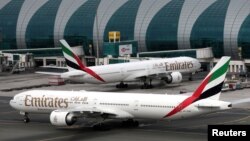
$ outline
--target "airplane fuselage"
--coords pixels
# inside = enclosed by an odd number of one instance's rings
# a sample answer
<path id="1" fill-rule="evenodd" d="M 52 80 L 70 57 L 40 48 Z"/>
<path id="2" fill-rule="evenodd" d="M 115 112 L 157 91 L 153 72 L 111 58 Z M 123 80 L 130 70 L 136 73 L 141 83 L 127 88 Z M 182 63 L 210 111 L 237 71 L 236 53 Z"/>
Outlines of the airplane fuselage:
<path id="1" fill-rule="evenodd" d="M 134 81 L 143 76 L 149 76 L 156 75 L 153 77 L 157 77 L 157 75 L 162 74 L 170 74 L 171 72 L 190 73 L 197 71 L 200 67 L 200 64 L 196 59 L 188 57 L 175 57 L 177 58 L 160 59 L 156 60 L 152 60 L 133 62 L 117 64 L 98 66 L 88 67 L 101 77 L 104 81 L 101 81 L 97 79 L 91 75 L 80 70 L 78 70 L 67 72 L 61 75 L 63 79 L 64 78 L 69 79 L 80 82 L 93 83 L 98 83 L 96 84 L 103 83 L 122 82 Z"/>
<path id="2" fill-rule="evenodd" d="M 134 119 L 176 119 L 189 117 L 224 109 L 228 109 L 228 102 L 219 101 L 219 100 L 204 99 L 196 102 L 183 109 L 174 115 L 168 117 L 166 115 L 180 104 L 184 100 L 189 96 L 183 95 L 178 95 L 156 94 L 137 94 L 133 93 L 129 94 L 118 93 L 102 92 L 71 91 L 61 91 L 39 90 L 34 90 L 32 91 L 28 91 L 17 95 L 10 101 L 10 105 L 16 109 L 23 112 L 32 113 L 50 113 L 55 110 L 70 111 L 70 109 L 76 109 L 80 111 L 82 110 L 77 107 L 85 107 L 94 110 L 100 108 L 105 111 L 105 110 L 120 113 L 121 110 L 125 115 Z M 200 108 L 199 105 L 207 102 L 207 105 L 222 105 L 217 108 Z"/>

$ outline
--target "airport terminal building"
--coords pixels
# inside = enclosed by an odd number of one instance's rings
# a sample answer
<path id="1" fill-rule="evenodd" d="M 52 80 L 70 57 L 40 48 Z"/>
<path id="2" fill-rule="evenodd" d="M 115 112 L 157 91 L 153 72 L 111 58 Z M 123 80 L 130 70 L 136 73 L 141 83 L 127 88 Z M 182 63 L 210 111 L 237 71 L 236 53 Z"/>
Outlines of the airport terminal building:
<path id="1" fill-rule="evenodd" d="M 219 58 L 224 55 L 232 56 L 236 60 L 241 58 L 250 59 L 250 0 L 151 0 L 0 0 L 0 50 L 50 48 L 59 47 L 59 39 L 65 38 L 71 46 L 83 45 L 84 50 L 89 50 L 89 46 L 93 47 L 93 52 L 95 55 L 98 42 L 100 52 L 102 52 L 103 43 L 108 42 L 108 31 L 119 31 L 121 35 L 121 41 L 127 41 L 132 40 L 138 42 L 138 52 L 193 49 L 211 47 L 215 58 Z M 46 50 L 40 53 L 46 53 Z"/>

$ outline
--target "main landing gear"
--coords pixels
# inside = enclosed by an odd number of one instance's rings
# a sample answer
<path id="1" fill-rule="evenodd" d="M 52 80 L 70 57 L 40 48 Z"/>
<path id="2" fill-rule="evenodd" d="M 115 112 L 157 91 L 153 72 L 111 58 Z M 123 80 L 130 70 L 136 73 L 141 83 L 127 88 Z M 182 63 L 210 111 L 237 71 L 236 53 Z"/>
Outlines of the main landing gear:
<path id="1" fill-rule="evenodd" d="M 24 112 L 21 112 L 19 113 L 25 117 L 23 119 L 24 123 L 29 123 L 30 122 L 30 118 L 28 117 L 28 113 Z"/>
<path id="2" fill-rule="evenodd" d="M 122 122 L 122 125 L 126 127 L 138 127 L 139 126 L 139 122 L 132 119 L 128 119 L 128 120 Z"/>
<path id="3" fill-rule="evenodd" d="M 123 82 L 120 82 L 120 84 L 118 84 L 117 83 L 116 88 L 128 88 L 128 84 L 124 84 Z"/>
<path id="4" fill-rule="evenodd" d="M 189 73 L 189 78 L 188 79 L 189 81 L 193 81 L 193 77 L 192 73 Z"/>
<path id="5" fill-rule="evenodd" d="M 99 123 L 95 125 L 94 124 L 93 129 L 96 130 L 105 131 L 106 130 L 110 130 L 111 127 L 108 125 L 104 125 L 103 123 Z"/>
<path id="6" fill-rule="evenodd" d="M 149 79 L 149 83 L 148 84 L 147 79 L 146 77 L 143 81 L 144 83 L 141 87 L 141 89 L 149 89 L 153 88 L 152 81 L 152 79 Z"/>

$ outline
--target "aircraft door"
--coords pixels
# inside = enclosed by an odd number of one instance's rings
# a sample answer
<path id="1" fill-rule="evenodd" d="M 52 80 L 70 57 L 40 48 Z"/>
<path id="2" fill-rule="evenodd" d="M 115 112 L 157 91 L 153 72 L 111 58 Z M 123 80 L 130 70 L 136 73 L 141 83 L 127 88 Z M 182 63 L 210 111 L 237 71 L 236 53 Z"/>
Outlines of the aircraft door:
<path id="1" fill-rule="evenodd" d="M 25 96 L 24 95 L 20 95 L 18 96 L 17 96 L 15 101 L 20 101 L 17 103 L 20 107 L 24 106 L 26 101 L 25 100 Z"/>
<path id="2" fill-rule="evenodd" d="M 120 73 L 121 71 L 121 76 L 125 76 L 126 74 L 126 68 L 121 68 Z"/>
<path id="3" fill-rule="evenodd" d="M 98 102 L 97 98 L 95 98 L 92 100 L 91 107 L 94 109 L 96 109 L 98 104 L 97 102 Z"/>
<path id="4" fill-rule="evenodd" d="M 139 100 L 135 100 L 134 103 L 134 111 L 138 111 L 139 109 Z"/>
<path id="5" fill-rule="evenodd" d="M 15 107 L 17 107 L 23 109 L 26 104 L 24 103 L 26 103 L 25 98 L 25 96 L 21 95 L 16 96 L 14 98 L 14 102 L 10 103 Z"/>
<path id="6" fill-rule="evenodd" d="M 152 67 L 150 64 L 148 64 L 146 70 L 147 68 L 147 74 L 150 75 L 153 68 Z"/>

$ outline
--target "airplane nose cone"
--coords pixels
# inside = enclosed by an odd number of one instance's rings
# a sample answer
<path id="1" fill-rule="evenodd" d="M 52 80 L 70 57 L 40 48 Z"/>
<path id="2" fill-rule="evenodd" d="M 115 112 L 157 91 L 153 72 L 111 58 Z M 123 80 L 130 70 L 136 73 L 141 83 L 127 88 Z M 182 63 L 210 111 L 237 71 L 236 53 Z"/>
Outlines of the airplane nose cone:
<path id="1" fill-rule="evenodd" d="M 197 68 L 201 68 L 201 64 L 197 59 L 197 65 L 198 63 Z"/>
<path id="2" fill-rule="evenodd" d="M 195 66 L 197 69 L 201 67 L 201 66 L 200 62 L 196 59 L 194 59 L 193 62 L 195 65 Z"/>
<path id="3" fill-rule="evenodd" d="M 16 106 L 15 107 L 16 103 L 12 98 L 12 101 L 11 99 L 9 103 L 12 108 L 15 108 Z"/>

